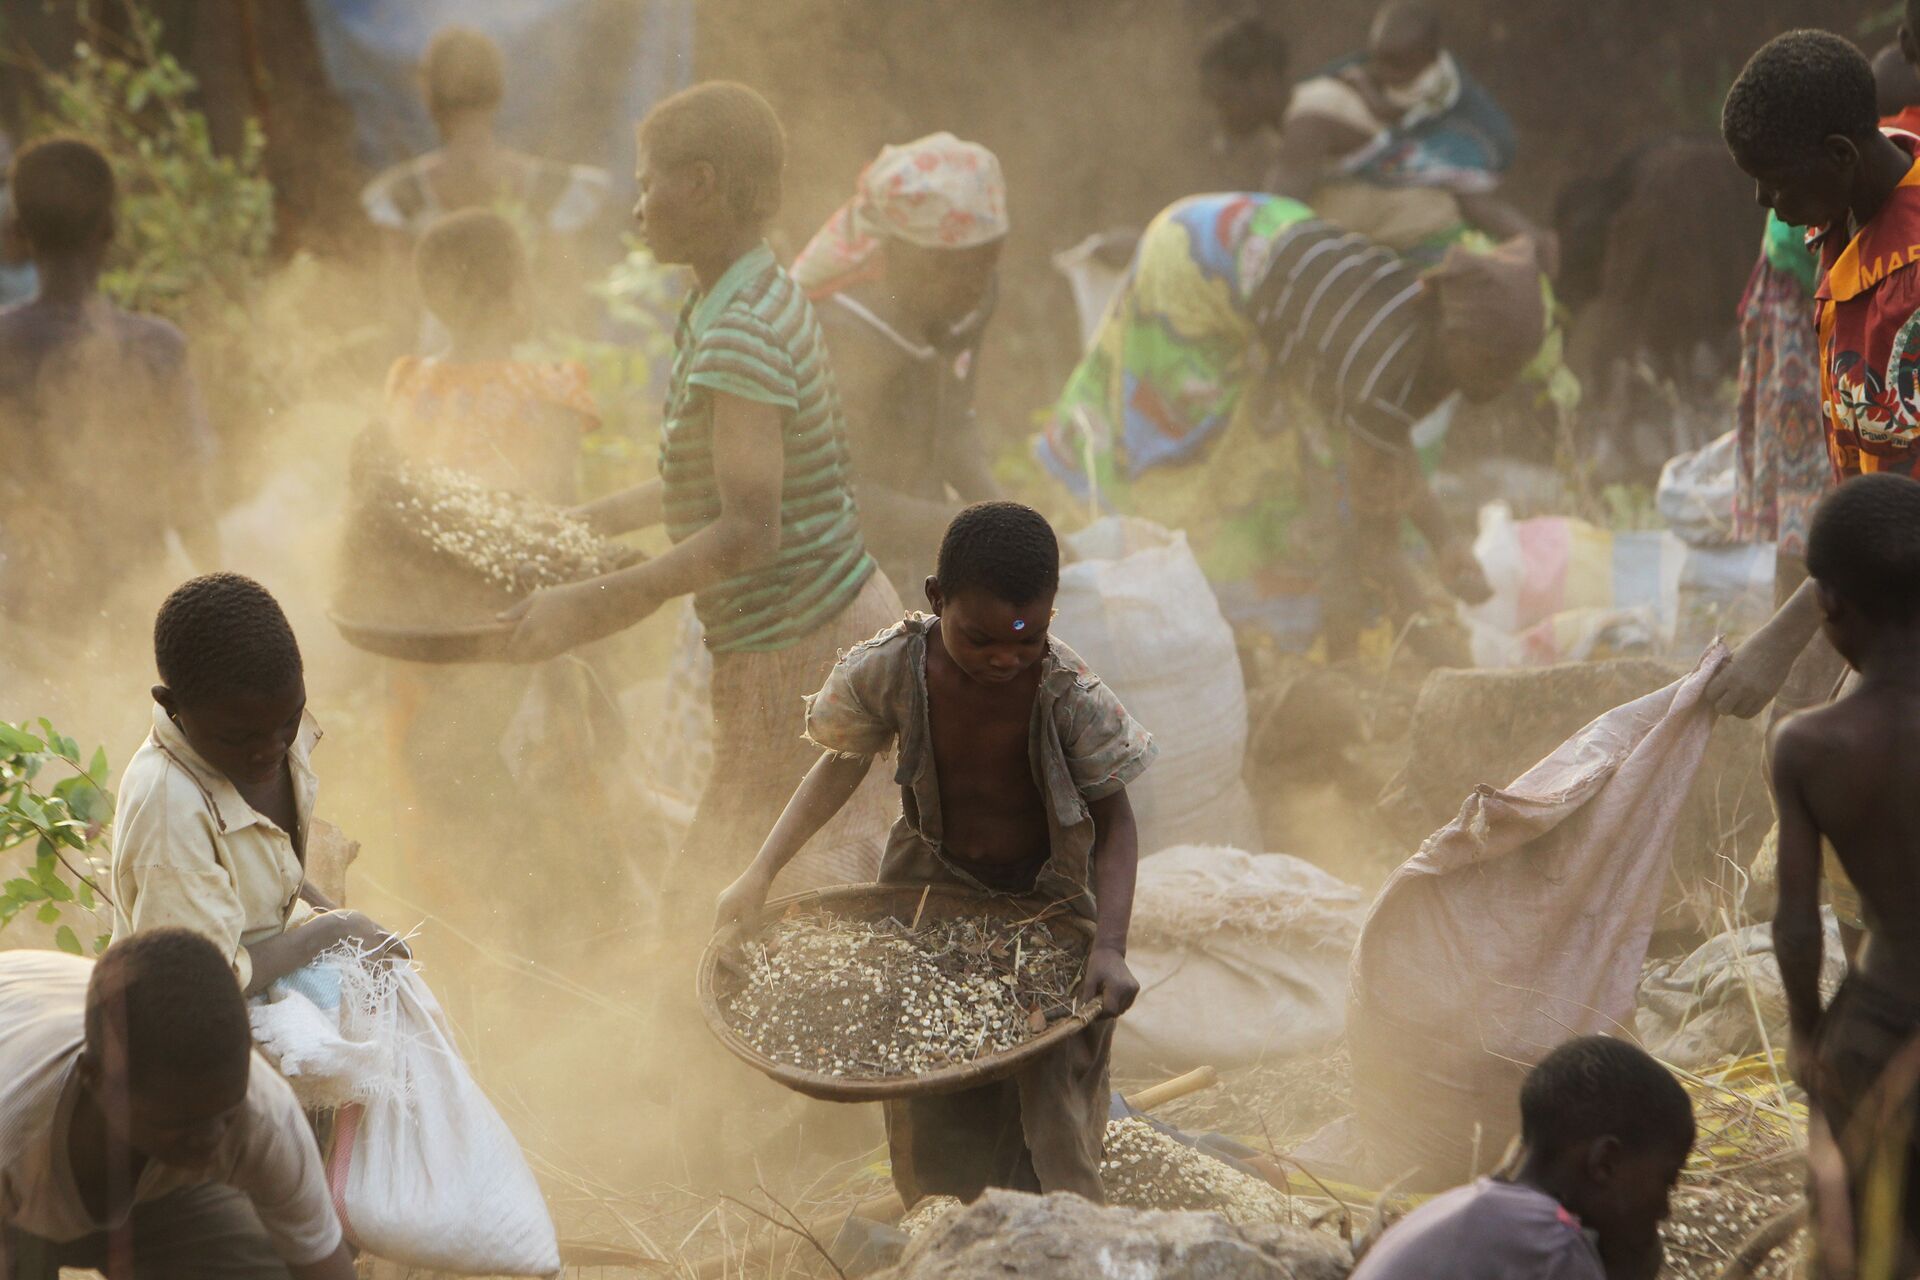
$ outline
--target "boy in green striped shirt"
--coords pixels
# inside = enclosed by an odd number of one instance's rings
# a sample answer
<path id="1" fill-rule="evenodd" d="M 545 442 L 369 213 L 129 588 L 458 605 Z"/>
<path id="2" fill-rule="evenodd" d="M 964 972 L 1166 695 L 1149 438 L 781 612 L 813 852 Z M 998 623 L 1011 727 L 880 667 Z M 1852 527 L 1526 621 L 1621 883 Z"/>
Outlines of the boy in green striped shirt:
<path id="1" fill-rule="evenodd" d="M 803 697 L 817 688 L 839 654 L 900 617 L 899 600 L 868 554 L 857 519 L 842 415 L 819 325 L 810 304 L 764 243 L 764 229 L 780 205 L 784 151 L 782 128 L 767 102 L 746 86 L 713 81 L 659 104 L 639 126 L 641 235 L 659 262 L 690 266 L 698 282 L 679 319 L 669 401 L 661 431 L 660 478 L 583 509 L 593 527 L 609 535 L 662 522 L 674 546 L 666 554 L 615 574 L 538 593 L 506 616 L 518 622 L 511 649 L 516 660 L 537 661 L 632 626 L 675 596 L 691 593 L 714 659 L 715 762 L 669 890 L 699 898 L 725 882 L 719 871 L 756 846 L 813 760 L 802 738 Z M 892 817 L 888 787 L 878 775 L 786 877 L 782 889 L 873 880 Z"/>

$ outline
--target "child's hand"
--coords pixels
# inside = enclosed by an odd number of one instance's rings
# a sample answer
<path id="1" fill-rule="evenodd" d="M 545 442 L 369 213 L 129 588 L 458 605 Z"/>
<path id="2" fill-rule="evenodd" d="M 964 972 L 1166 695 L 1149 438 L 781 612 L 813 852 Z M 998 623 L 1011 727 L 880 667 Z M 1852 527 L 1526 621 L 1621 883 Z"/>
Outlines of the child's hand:
<path id="1" fill-rule="evenodd" d="M 1820 1094 L 1818 1087 L 1818 1059 L 1813 1041 L 1795 1034 L 1790 1040 L 1787 1055 L 1787 1065 L 1790 1076 L 1818 1104 Z"/>
<path id="2" fill-rule="evenodd" d="M 751 868 L 719 895 L 716 906 L 715 934 L 720 939 L 719 960 L 722 966 L 737 972 L 742 968 L 744 943 L 748 933 L 758 921 L 764 907 L 770 881 Z"/>
<path id="3" fill-rule="evenodd" d="M 334 930 L 337 941 L 351 941 L 367 952 L 372 959 L 412 959 L 411 952 L 402 940 L 362 913 L 342 910 L 328 913 L 326 919 Z"/>
<path id="4" fill-rule="evenodd" d="M 751 868 L 732 883 L 717 899 L 715 928 L 716 933 L 730 930 L 743 931 L 756 923 L 763 909 L 771 883 L 755 869 Z"/>
<path id="5" fill-rule="evenodd" d="M 1096 1001 L 1101 1005 L 1099 1017 L 1118 1017 L 1130 1007 L 1139 993 L 1140 985 L 1126 963 L 1123 952 L 1115 948 L 1096 946 L 1089 956 L 1080 993 L 1081 1002 Z"/>

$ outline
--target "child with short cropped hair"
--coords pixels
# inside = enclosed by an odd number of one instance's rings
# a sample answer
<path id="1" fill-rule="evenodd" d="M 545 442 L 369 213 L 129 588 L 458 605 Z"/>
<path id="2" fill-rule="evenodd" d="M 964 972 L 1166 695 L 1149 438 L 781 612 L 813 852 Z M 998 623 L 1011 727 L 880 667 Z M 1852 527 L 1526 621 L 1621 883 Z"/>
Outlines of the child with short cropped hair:
<path id="1" fill-rule="evenodd" d="M 321 734 L 307 710 L 303 666 L 296 638 L 276 599 L 256 581 L 222 572 L 193 579 L 171 593 L 155 618 L 154 643 L 158 674 L 152 732 L 128 763 L 119 788 L 110 873 L 114 945 L 159 927 L 184 927 L 214 942 L 247 995 L 256 994 L 341 941 L 352 941 L 372 952 L 406 953 L 400 941 L 360 913 L 338 910 L 306 878 L 305 860 L 318 786 L 309 757 Z"/>
<path id="2" fill-rule="evenodd" d="M 412 460 L 452 467 L 491 488 L 527 493 L 560 505 L 576 501 L 580 438 L 600 423 L 585 367 L 578 362 L 517 360 L 516 347 L 533 337 L 534 317 L 527 256 L 518 234 L 506 219 L 491 211 L 472 210 L 448 215 L 430 226 L 414 255 L 420 295 L 451 338 L 449 349 L 439 357 L 403 356 L 394 363 L 387 384 L 387 421 L 401 453 Z"/>
<path id="3" fill-rule="evenodd" d="M 659 262 L 690 267 L 697 283 L 682 312 L 660 449 L 660 478 L 583 508 L 595 527 L 609 535 L 663 522 L 673 548 L 645 563 L 589 581 L 540 591 L 505 616 L 518 621 L 511 652 L 518 661 L 538 661 L 632 626 L 677 596 L 691 593 L 713 660 L 714 765 L 668 889 L 709 901 L 718 867 L 763 836 L 812 758 L 800 737 L 801 700 L 831 668 L 838 654 L 899 616 L 899 600 L 869 555 L 856 512 L 845 425 L 818 320 L 806 296 L 774 258 L 764 236 L 782 196 L 785 144 L 780 122 L 764 99 L 744 85 L 710 81 L 656 105 L 639 128 L 641 234 Z M 876 776 L 848 805 L 788 879 L 796 887 L 868 881 L 877 866 L 892 808 L 885 780 Z"/>
<path id="4" fill-rule="evenodd" d="M 1920 759 L 1920 481 L 1880 473 L 1852 479 L 1825 497 L 1815 512 L 1808 540 L 1808 568 L 1825 635 L 1856 674 L 1842 697 L 1781 721 L 1772 744 L 1772 783 L 1779 816 L 1778 891 L 1773 935 L 1790 1017 L 1792 1067 L 1824 1117 L 1846 1165 L 1855 1232 L 1863 1244 L 1873 1233 L 1897 1248 L 1899 1276 L 1920 1274 L 1920 1130 L 1914 1124 L 1914 1074 L 1890 1070 L 1920 1036 L 1920 883 L 1913 854 L 1920 845 L 1920 799 L 1915 762 Z M 1822 1010 L 1819 980 L 1824 942 L 1820 911 L 1823 838 L 1856 890 L 1870 931 L 1861 956 L 1830 1006 Z M 1899 1222 L 1872 1221 L 1877 1188 L 1896 1187 Z"/>
<path id="5" fill-rule="evenodd" d="M 1722 132 L 1735 162 L 1754 181 L 1758 198 L 1783 224 L 1812 228 L 1808 244 L 1818 260 L 1814 298 L 1820 404 L 1824 411 L 1826 452 L 1834 482 L 1878 471 L 1920 476 L 1920 414 L 1911 395 L 1911 320 L 1920 309 L 1920 273 L 1911 247 L 1920 242 L 1920 160 L 1913 135 L 1881 130 L 1877 87 L 1871 65 L 1851 42 L 1828 31 L 1800 30 L 1779 35 L 1755 53 L 1726 95 Z M 1707 697 L 1722 714 L 1753 717 L 1779 692 L 1798 658 L 1821 628 L 1811 583 L 1803 583 L 1764 626 L 1755 631 L 1707 686 Z"/>
<path id="6" fill-rule="evenodd" d="M 1043 516 L 1014 502 L 969 506 L 950 524 L 925 591 L 935 615 L 913 614 L 846 654 L 808 705 L 806 734 L 822 752 L 747 870 L 719 900 L 718 925 L 741 930 L 758 916 L 776 876 L 863 783 L 876 757 L 898 747 L 903 811 L 889 840 L 879 879 L 892 884 L 951 884 L 1066 903 L 1097 925 L 1080 996 L 1098 1003 L 1103 1017 L 1011 1078 L 954 1094 L 889 1102 L 886 1111 L 894 1181 L 907 1205 L 933 1193 L 972 1199 L 991 1186 L 1104 1198 L 1099 1171 L 1108 1108 L 1107 1063 L 1114 1023 L 1139 991 L 1124 959 L 1137 863 L 1137 831 L 1125 788 L 1157 754 L 1150 737 L 1070 648 L 1049 633 L 1060 570 L 1057 539 Z"/>
<path id="7" fill-rule="evenodd" d="M 33 300 L 0 312 L 0 527 L 0 610 L 22 619 L 59 620 L 64 627 L 87 612 L 72 607 L 77 596 L 92 599 L 161 559 L 171 529 L 197 567 L 212 568 L 220 556 L 208 476 L 216 448 L 188 363 L 186 338 L 165 320 L 119 310 L 99 293 L 99 279 L 115 235 L 117 192 L 112 166 L 98 148 L 77 137 L 54 136 L 31 143 L 14 156 L 8 176 L 10 203 L 3 232 L 10 246 L 33 259 L 39 284 Z"/>
<path id="8" fill-rule="evenodd" d="M 156 929 L 108 951 L 99 961 L 25 948 L 0 955 L 0 1179 L 0 1276 L 10 1280 L 56 1280 L 70 1268 L 117 1276 L 289 1277 L 293 1280 L 352 1280 L 356 1269 L 330 1196 L 322 1159 L 289 1085 L 252 1049 L 248 1014 L 218 947 L 187 929 Z"/>
<path id="9" fill-rule="evenodd" d="M 1663 1252 L 1658 1231 L 1696 1135 L 1690 1098 L 1671 1072 L 1637 1046 L 1606 1036 L 1585 1036 L 1563 1043 L 1531 1070 L 1520 1091 L 1523 1162 L 1511 1181 L 1485 1178 L 1426 1202 L 1387 1231 L 1353 1271 L 1353 1280 L 1480 1280 L 1487 1277 L 1552 1277 L 1556 1280 L 1651 1280 L 1660 1270 Z"/>

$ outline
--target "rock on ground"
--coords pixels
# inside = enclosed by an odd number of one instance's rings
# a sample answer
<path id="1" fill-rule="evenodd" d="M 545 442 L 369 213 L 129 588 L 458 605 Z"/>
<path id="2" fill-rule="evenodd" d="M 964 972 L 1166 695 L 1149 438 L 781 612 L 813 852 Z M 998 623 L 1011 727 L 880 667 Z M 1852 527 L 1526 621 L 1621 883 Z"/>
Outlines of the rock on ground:
<path id="1" fill-rule="evenodd" d="M 1131 1280 L 1345 1280 L 1353 1266 L 1346 1250 L 1330 1238 L 1275 1224 L 1238 1227 L 1211 1213 L 1149 1211 L 1100 1206 L 1068 1193 L 1041 1196 L 991 1189 L 972 1205 L 956 1211 L 916 1239 L 896 1268 L 884 1273 L 884 1280 Z"/>

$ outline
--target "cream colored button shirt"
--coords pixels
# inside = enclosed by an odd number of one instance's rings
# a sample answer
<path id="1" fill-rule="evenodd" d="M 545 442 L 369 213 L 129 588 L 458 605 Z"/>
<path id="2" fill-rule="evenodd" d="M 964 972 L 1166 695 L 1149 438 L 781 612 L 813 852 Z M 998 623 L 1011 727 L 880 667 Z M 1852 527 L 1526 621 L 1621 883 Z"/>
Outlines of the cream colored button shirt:
<path id="1" fill-rule="evenodd" d="M 209 938 L 224 950 L 243 989 L 252 978 L 247 946 L 278 935 L 313 913 L 298 896 L 305 874 L 293 837 L 254 809 L 224 775 L 200 758 L 163 708 L 156 706 L 152 733 L 127 766 L 119 788 L 110 878 L 116 940 L 158 926 L 184 927 Z M 300 848 L 305 849 L 318 787 L 309 756 L 322 734 L 308 714 L 289 753 Z"/>

